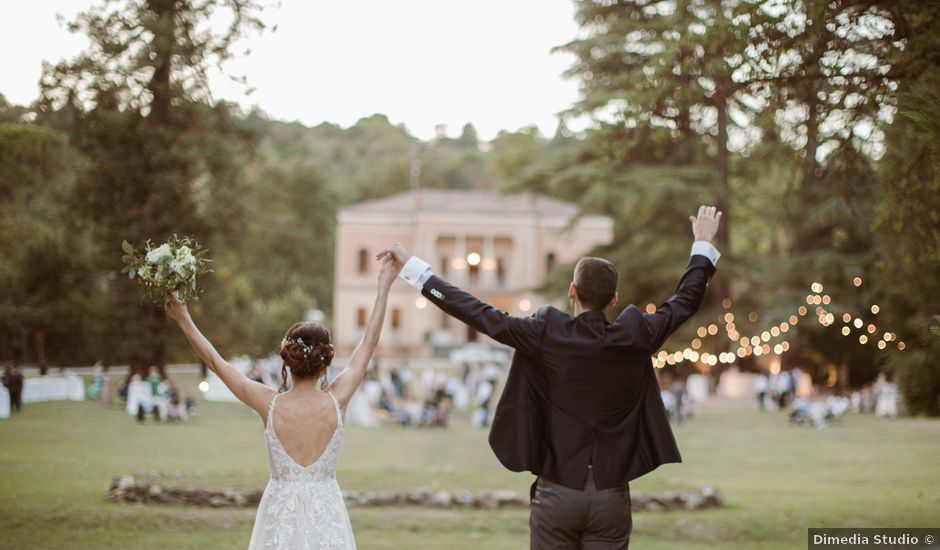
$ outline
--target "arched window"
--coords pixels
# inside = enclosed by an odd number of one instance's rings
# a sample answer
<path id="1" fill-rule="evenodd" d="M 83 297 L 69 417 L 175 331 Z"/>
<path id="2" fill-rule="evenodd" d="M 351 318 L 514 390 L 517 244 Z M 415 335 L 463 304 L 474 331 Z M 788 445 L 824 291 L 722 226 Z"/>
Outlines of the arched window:
<path id="1" fill-rule="evenodd" d="M 357 310 L 357 327 L 361 328 L 365 327 L 367 319 L 367 315 L 366 308 L 360 306 Z"/>
<path id="2" fill-rule="evenodd" d="M 546 255 L 546 272 L 550 272 L 556 263 L 556 257 L 555 253 L 551 252 Z"/>
<path id="3" fill-rule="evenodd" d="M 363 274 L 368 273 L 368 265 L 369 263 L 368 252 L 364 247 L 358 251 L 358 273 Z"/>

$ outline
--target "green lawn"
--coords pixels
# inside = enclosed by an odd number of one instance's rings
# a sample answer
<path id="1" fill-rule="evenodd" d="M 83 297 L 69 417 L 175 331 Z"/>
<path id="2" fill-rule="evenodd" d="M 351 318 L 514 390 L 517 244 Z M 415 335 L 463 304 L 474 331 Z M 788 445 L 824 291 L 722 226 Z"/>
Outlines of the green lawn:
<path id="1" fill-rule="evenodd" d="M 686 463 L 664 467 L 632 485 L 634 491 L 654 493 L 709 484 L 719 487 L 728 506 L 703 512 L 636 513 L 632 547 L 641 549 L 710 548 L 805 548 L 807 526 L 890 526 L 927 527 L 940 525 L 940 422 L 927 420 L 880 420 L 854 414 L 830 429 L 790 428 L 782 413 L 760 414 L 747 408 L 716 404 L 676 431 Z M 123 473 L 182 472 L 178 483 L 247 488 L 262 487 L 268 475 L 260 421 L 247 409 L 235 404 L 199 403 L 199 416 L 184 425 L 140 425 L 119 410 L 103 410 L 95 403 L 56 402 L 28 406 L 24 413 L 0 424 L 0 548 L 188 549 L 238 548 L 247 546 L 254 510 L 224 510 L 111 504 L 104 499 L 111 477 Z M 460 419 L 448 430 L 350 429 L 347 433 L 339 475 L 341 486 L 354 490 L 399 490 L 425 484 L 450 490 L 510 488 L 525 493 L 531 481 L 530 475 L 504 472 L 486 446 L 486 435 Z M 527 549 L 527 510 L 474 511 L 407 508 L 353 509 L 351 515 L 360 548 Z"/>

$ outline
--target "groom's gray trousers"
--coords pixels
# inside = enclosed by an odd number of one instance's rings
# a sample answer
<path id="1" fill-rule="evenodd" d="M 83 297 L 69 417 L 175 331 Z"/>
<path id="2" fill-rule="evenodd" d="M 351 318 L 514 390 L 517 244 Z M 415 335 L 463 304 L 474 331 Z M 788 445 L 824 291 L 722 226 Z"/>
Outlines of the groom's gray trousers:
<path id="1" fill-rule="evenodd" d="M 583 490 L 571 489 L 539 476 L 532 487 L 530 521 L 530 546 L 532 550 L 608 550 L 628 548 L 632 524 L 630 495 L 628 486 L 602 490 L 596 489 L 593 470 L 589 469 L 586 485 Z"/>

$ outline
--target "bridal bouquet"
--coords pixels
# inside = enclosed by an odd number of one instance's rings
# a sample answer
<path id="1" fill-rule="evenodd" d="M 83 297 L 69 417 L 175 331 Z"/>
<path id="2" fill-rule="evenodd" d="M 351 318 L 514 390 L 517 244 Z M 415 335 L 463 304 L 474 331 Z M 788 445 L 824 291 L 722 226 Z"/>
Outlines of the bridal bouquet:
<path id="1" fill-rule="evenodd" d="M 148 240 L 140 251 L 125 239 L 122 244 L 122 248 L 125 253 L 123 259 L 125 266 L 121 273 L 127 273 L 130 279 L 135 279 L 144 287 L 144 298 L 158 304 L 163 304 L 168 293 L 175 292 L 182 303 L 198 298 L 197 277 L 210 272 L 208 265 L 210 261 L 204 257 L 208 251 L 201 248 L 195 240 L 186 236 L 180 237 L 174 234 L 168 241 L 156 247 Z"/>

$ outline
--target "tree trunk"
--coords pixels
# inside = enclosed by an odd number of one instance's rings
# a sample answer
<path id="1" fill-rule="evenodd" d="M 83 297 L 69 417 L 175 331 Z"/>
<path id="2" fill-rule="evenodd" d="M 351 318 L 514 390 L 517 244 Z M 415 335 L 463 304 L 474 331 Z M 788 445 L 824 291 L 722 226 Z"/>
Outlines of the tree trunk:
<path id="1" fill-rule="evenodd" d="M 30 360 L 30 352 L 29 333 L 28 329 L 22 328 L 19 335 L 20 347 L 20 352 L 19 363 L 24 364 L 28 364 Z M 45 374 L 45 372 L 41 370 L 41 374 Z"/>
<path id="2" fill-rule="evenodd" d="M 5 331 L 0 331 L 0 361 L 6 362 L 11 360 L 10 351 L 9 341 L 10 337 L 9 333 Z"/>
<path id="3" fill-rule="evenodd" d="M 148 8 L 155 16 L 156 22 L 153 29 L 152 51 L 154 55 L 153 67 L 154 73 L 147 87 L 153 96 L 149 118 L 159 126 L 168 123 L 171 104 L 172 91 L 171 87 L 172 61 L 176 39 L 176 0 L 148 0 L 147 4 Z"/>
<path id="4" fill-rule="evenodd" d="M 35 331 L 34 336 L 37 362 L 42 370 L 47 367 L 47 363 L 45 343 L 45 331 L 42 327 Z"/>

